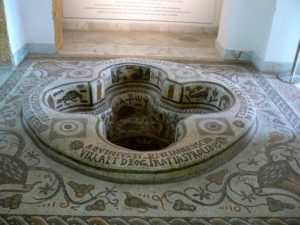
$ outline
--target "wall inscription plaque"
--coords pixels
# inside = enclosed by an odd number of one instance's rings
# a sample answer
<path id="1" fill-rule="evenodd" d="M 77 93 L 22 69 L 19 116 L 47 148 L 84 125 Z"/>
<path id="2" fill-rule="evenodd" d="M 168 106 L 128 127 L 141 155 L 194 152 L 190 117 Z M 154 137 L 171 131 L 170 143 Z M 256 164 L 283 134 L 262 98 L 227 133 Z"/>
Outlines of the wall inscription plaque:
<path id="1" fill-rule="evenodd" d="M 63 0 L 64 18 L 87 19 L 125 20 L 148 21 L 177 22 L 190 23 L 206 23 L 208 24 L 213 23 L 215 7 L 215 0 L 76 0 L 78 1 L 70 0 Z"/>

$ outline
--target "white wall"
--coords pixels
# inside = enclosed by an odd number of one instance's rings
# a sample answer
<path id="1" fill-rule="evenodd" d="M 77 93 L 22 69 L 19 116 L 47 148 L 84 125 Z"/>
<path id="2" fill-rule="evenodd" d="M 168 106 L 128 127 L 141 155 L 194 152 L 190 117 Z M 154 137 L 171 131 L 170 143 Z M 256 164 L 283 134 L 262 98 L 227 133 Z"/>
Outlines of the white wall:
<path id="1" fill-rule="evenodd" d="M 52 15 L 53 10 L 52 9 L 52 0 L 22 0 L 22 9 L 23 19 L 25 26 L 25 31 L 26 35 L 27 43 L 42 44 L 55 44 L 54 27 Z"/>
<path id="2" fill-rule="evenodd" d="M 222 5 L 219 28 L 217 40 L 219 44 L 223 47 L 227 46 L 228 45 L 229 33 L 231 29 L 230 25 L 231 20 L 231 16 L 232 8 L 234 0 L 225 0 Z"/>
<path id="3" fill-rule="evenodd" d="M 260 7 L 256 8 L 256 27 L 254 27 L 252 33 L 253 31 L 252 37 L 253 35 L 253 47 L 252 49 L 255 54 L 262 59 L 264 59 L 266 54 L 267 46 L 269 41 L 270 31 L 272 27 L 272 23 L 274 16 L 274 15 L 276 8 L 276 0 L 263 0 L 265 1 L 260 1 Z"/>
<path id="4" fill-rule="evenodd" d="M 26 39 L 25 34 L 22 17 L 21 6 L 21 2 L 24 0 L 4 0 L 4 5 L 7 24 L 7 28 L 8 32 L 11 53 L 14 54 L 19 50 L 26 45 Z"/>
<path id="5" fill-rule="evenodd" d="M 28 53 L 51 54 L 55 53 L 55 41 L 54 24 L 52 14 L 52 0 L 4 0 L 4 4 L 6 17 L 9 40 L 14 65 L 18 65 L 24 58 Z"/>
<path id="6" fill-rule="evenodd" d="M 255 19 L 255 12 L 254 8 L 256 3 L 252 3 L 255 1 L 260 1 L 258 0 L 234 0 L 234 4 L 232 6 L 229 24 L 230 32 L 228 33 L 228 37 L 227 46 L 229 49 L 236 50 L 242 49 L 246 50 L 250 50 L 253 44 L 252 42 L 253 42 L 251 33 L 253 29 L 253 25 L 252 20 Z"/>
<path id="7" fill-rule="evenodd" d="M 250 59 L 262 70 L 276 72 L 289 71 L 295 53 L 300 36 L 300 0 L 224 0 L 218 37 L 216 43 L 217 48 L 224 57 L 228 59 Z M 236 58 L 237 55 L 244 55 L 244 57 Z"/>
<path id="8" fill-rule="evenodd" d="M 292 62 L 294 58 L 300 36 L 300 0 L 277 0 L 277 4 L 271 31 L 270 34 L 265 57 L 265 61 L 276 62 Z"/>
<path id="9" fill-rule="evenodd" d="M 217 39 L 219 43 L 227 49 L 241 51 L 239 50 L 248 51 L 257 50 L 260 55 L 264 55 L 264 50 L 267 39 L 268 41 L 268 36 L 274 12 L 275 6 L 275 0 L 263 0 L 265 1 L 257 0 L 225 0 L 223 4 L 220 27 L 218 37 Z"/>

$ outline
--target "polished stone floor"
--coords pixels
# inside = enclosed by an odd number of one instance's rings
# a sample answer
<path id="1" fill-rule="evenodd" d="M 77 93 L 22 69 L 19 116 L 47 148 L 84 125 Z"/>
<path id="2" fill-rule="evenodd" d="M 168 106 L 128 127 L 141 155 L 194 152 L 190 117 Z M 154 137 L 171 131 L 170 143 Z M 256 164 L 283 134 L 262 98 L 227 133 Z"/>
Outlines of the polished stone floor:
<path id="1" fill-rule="evenodd" d="M 87 56 L 114 57 L 147 57 L 163 59 L 208 60 L 223 60 L 215 48 L 216 34 L 181 33 L 133 31 L 75 31 L 66 30 L 64 33 L 64 42 L 62 47 L 59 52 L 60 55 Z"/>

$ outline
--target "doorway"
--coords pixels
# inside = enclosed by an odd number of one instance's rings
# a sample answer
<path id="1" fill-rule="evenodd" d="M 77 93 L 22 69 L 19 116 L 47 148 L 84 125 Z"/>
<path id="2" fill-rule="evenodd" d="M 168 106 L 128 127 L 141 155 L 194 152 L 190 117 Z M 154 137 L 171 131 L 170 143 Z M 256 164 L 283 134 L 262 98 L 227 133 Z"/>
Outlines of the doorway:
<path id="1" fill-rule="evenodd" d="M 81 8 L 85 3 L 80 3 L 75 7 L 74 1 L 68 5 L 69 0 L 53 0 L 55 10 L 60 12 L 55 14 L 56 44 L 59 55 L 68 56 L 89 56 L 105 58 L 124 57 L 144 57 L 162 59 L 197 60 L 219 60 L 223 59 L 215 48 L 215 40 L 216 40 L 221 8 L 222 4 L 222 0 L 215 0 L 212 25 L 208 26 L 205 24 L 201 26 L 195 23 L 154 21 L 132 20 L 112 19 L 109 17 L 103 19 L 95 18 L 91 15 L 82 15 Z M 89 0 L 90 4 L 94 0 Z M 65 7 L 74 7 L 70 9 Z"/>

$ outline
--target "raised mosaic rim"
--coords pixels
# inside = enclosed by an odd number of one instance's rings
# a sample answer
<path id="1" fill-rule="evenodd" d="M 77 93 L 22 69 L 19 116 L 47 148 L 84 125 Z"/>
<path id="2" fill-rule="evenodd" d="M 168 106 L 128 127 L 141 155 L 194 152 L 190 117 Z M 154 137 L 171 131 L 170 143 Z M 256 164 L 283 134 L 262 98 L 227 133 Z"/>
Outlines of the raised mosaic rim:
<path id="1" fill-rule="evenodd" d="M 25 126 L 33 138 L 39 141 L 39 145 L 50 156 L 85 173 L 105 179 L 121 182 L 134 183 L 158 183 L 182 179 L 207 170 L 231 156 L 236 155 L 248 142 L 254 132 L 256 115 L 254 106 L 248 95 L 232 82 L 222 77 L 213 74 L 205 75 L 198 70 L 179 64 L 165 61 L 124 59 L 120 60 L 103 61 L 98 66 L 92 78 L 65 77 L 58 80 L 47 80 L 38 85 L 30 96 L 25 100 L 23 108 L 23 118 Z M 182 122 L 187 128 L 186 136 L 174 144 L 160 151 L 144 152 L 135 152 L 107 143 L 97 136 L 94 125 L 99 122 L 99 118 L 92 115 L 72 114 L 72 115 L 52 110 L 42 101 L 46 90 L 72 82 L 92 82 L 96 79 L 103 79 L 98 76 L 108 68 L 125 63 L 130 63 L 153 66 L 162 70 L 167 74 L 168 81 L 173 81 L 178 83 L 209 82 L 218 84 L 228 89 L 234 97 L 234 105 L 224 112 L 193 115 Z M 50 128 L 55 119 L 70 119 L 70 117 L 75 120 L 86 119 L 86 137 L 67 137 L 51 140 Z M 107 151 L 111 155 L 118 155 L 118 157 L 112 158 L 106 155 L 98 155 L 98 162 L 94 162 L 82 156 L 84 149 L 71 150 L 70 145 L 74 140 L 81 141 L 86 146 L 90 145 L 99 146 Z M 199 135 L 199 122 L 204 120 L 219 120 L 231 131 L 227 133 Z M 153 166 L 153 157 L 161 162 Z M 207 144 L 202 142 L 206 138 Z"/>

